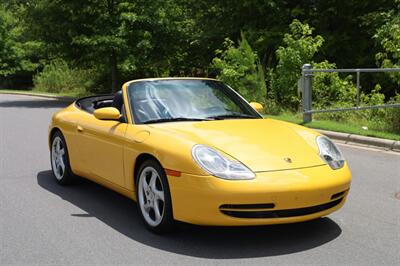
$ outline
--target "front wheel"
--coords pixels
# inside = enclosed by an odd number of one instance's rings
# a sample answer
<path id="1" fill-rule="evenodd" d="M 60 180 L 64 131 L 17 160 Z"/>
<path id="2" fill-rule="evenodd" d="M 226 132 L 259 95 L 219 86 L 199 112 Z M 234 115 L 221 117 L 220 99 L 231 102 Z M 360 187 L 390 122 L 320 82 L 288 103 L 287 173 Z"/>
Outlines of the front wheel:
<path id="1" fill-rule="evenodd" d="M 138 177 L 136 186 L 137 190 L 138 206 L 139 212 L 147 228 L 156 233 L 163 233 L 171 230 L 173 226 L 173 222 L 172 207 L 169 187 L 164 169 L 160 165 L 159 163 L 154 160 L 146 160 L 141 166 L 138 172 Z"/>
<path id="2" fill-rule="evenodd" d="M 51 163 L 52 171 L 58 183 L 64 185 L 72 183 L 74 178 L 69 162 L 68 151 L 66 143 L 64 138 L 61 132 L 57 131 L 53 136 L 52 139 L 50 158 Z"/>

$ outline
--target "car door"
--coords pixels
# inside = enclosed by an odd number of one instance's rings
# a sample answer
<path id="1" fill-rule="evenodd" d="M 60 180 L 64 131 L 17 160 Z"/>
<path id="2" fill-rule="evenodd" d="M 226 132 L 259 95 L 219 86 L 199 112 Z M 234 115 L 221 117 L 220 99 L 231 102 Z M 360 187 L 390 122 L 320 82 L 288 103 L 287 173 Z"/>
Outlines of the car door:
<path id="1" fill-rule="evenodd" d="M 84 170 L 90 177 L 99 178 L 99 177 L 119 186 L 124 187 L 124 172 L 123 157 L 124 139 L 127 127 L 127 123 L 119 121 L 103 120 L 99 120 L 92 115 L 81 122 L 78 120 L 76 125 L 81 153 L 81 157 L 85 165 Z"/>

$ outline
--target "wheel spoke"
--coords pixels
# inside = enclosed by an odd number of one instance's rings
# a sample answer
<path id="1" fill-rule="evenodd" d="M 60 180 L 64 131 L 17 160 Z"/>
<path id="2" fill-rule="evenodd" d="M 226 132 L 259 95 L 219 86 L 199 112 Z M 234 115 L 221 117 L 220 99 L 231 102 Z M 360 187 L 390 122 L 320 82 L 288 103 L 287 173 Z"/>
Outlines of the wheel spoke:
<path id="1" fill-rule="evenodd" d="M 158 176 L 158 175 L 154 170 L 152 171 L 151 172 L 152 175 L 151 176 L 150 183 L 149 184 L 153 191 L 157 190 L 156 189 L 156 183 Z"/>
<path id="2" fill-rule="evenodd" d="M 143 188 L 142 189 L 143 198 L 144 202 L 147 202 L 149 200 L 147 192 L 147 190 Z"/>
<path id="3" fill-rule="evenodd" d="M 159 221 L 161 217 L 161 213 L 159 208 L 157 200 L 156 199 L 153 203 L 153 208 L 155 215 L 156 222 L 157 221 Z"/>
<path id="4" fill-rule="evenodd" d="M 147 179 L 144 177 L 143 176 L 142 187 L 145 193 L 147 190 L 148 192 L 149 186 L 148 182 L 147 184 Z"/>
<path id="5" fill-rule="evenodd" d="M 65 152 L 64 148 L 63 148 L 59 150 L 59 156 L 63 156 L 65 153 Z"/>
<path id="6" fill-rule="evenodd" d="M 53 148 L 51 152 L 52 152 L 52 160 L 57 160 L 57 155 L 55 151 L 54 150 Z"/>
<path id="7" fill-rule="evenodd" d="M 65 169 L 65 165 L 63 160 L 62 157 L 60 157 L 59 162 L 60 168 L 61 166 L 63 173 Z"/>
<path id="8" fill-rule="evenodd" d="M 64 170 L 60 164 L 57 168 L 59 176 L 62 177 L 64 172 Z"/>
<path id="9" fill-rule="evenodd" d="M 164 202 L 164 192 L 157 189 L 157 188 L 152 192 L 154 192 L 156 199 L 160 200 Z"/>
<path id="10" fill-rule="evenodd" d="M 56 145 L 56 150 L 57 154 L 59 154 L 60 148 L 60 142 L 61 141 L 57 140 Z"/>

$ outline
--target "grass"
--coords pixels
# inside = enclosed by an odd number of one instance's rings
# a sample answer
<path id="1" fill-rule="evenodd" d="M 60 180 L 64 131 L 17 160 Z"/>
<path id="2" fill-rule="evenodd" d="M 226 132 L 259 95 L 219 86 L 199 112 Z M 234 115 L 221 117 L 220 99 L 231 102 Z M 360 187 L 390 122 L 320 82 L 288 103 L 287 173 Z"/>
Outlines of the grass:
<path id="1" fill-rule="evenodd" d="M 0 89 L 0 94 L 3 93 L 23 94 L 31 94 L 39 96 L 46 96 L 65 97 L 70 97 L 75 98 L 82 97 L 82 95 L 81 94 L 73 93 L 52 93 L 34 90 L 10 90 Z"/>
<path id="2" fill-rule="evenodd" d="M 301 118 L 295 115 L 289 114 L 284 114 L 280 115 L 266 115 L 263 117 L 270 118 L 280 120 L 302 125 L 310 128 L 326 130 L 346 133 L 359 135 L 366 136 L 375 137 L 400 141 L 400 135 L 394 133 L 388 132 L 369 129 L 366 130 L 362 128 L 362 125 L 339 122 L 323 120 L 313 120 L 312 122 L 304 124 Z"/>

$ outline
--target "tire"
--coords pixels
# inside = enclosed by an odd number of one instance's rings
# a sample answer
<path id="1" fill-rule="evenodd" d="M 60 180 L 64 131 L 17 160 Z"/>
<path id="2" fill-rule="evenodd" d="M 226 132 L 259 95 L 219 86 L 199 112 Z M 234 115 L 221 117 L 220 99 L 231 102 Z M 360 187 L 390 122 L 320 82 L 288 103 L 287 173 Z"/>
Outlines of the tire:
<path id="1" fill-rule="evenodd" d="M 174 226 L 174 224 L 171 199 L 169 187 L 166 175 L 164 170 L 158 162 L 152 159 L 144 161 L 139 169 L 136 181 L 137 200 L 138 212 L 146 227 L 151 231 L 159 234 L 168 232 L 172 230 Z"/>
<path id="2" fill-rule="evenodd" d="M 50 161 L 53 174 L 59 184 L 64 185 L 72 184 L 75 178 L 70 166 L 68 151 L 65 139 L 63 135 L 60 131 L 56 131 L 52 137 L 50 155 Z"/>

